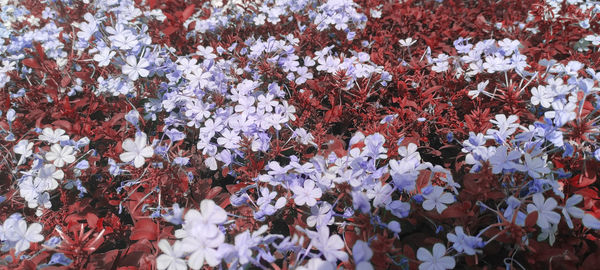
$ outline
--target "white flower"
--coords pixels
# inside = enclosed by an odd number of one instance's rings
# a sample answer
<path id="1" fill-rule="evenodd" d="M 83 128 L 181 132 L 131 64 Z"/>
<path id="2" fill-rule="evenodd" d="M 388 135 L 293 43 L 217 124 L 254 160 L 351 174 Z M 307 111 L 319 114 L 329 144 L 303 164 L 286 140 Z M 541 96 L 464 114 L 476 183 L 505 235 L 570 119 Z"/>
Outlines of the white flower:
<path id="1" fill-rule="evenodd" d="M 264 14 L 260 14 L 253 19 L 255 25 L 259 26 L 264 24 L 265 22 L 266 16 Z"/>
<path id="2" fill-rule="evenodd" d="M 537 88 L 533 87 L 531 90 L 532 95 L 531 99 L 531 103 L 532 105 L 536 105 L 540 104 L 541 106 L 545 108 L 549 108 L 554 99 L 554 97 L 551 92 L 547 91 L 545 87 L 546 86 L 538 86 Z"/>
<path id="3" fill-rule="evenodd" d="M 86 40 L 86 41 L 90 39 L 93 34 L 98 30 L 97 26 L 98 22 L 91 13 L 87 13 L 84 15 L 84 19 L 88 22 L 84 22 L 80 23 L 78 27 L 82 30 L 77 33 L 77 36 L 81 39 Z"/>
<path id="4" fill-rule="evenodd" d="M 315 205 L 318 199 L 322 196 L 322 192 L 320 188 L 315 186 L 315 182 L 312 180 L 305 180 L 303 187 L 298 185 L 292 187 L 292 190 L 296 195 L 294 199 L 295 203 L 299 206 L 306 205 L 311 207 Z"/>
<path id="5" fill-rule="evenodd" d="M 67 135 L 62 135 L 65 134 L 65 130 L 58 128 L 60 129 L 53 130 L 52 128 L 46 127 L 48 128 L 44 128 L 41 135 L 39 135 L 39 139 L 45 141 L 49 143 L 57 143 L 61 141 L 65 141 L 69 140 L 69 136 Z"/>
<path id="6" fill-rule="evenodd" d="M 428 211 L 433 210 L 431 209 L 436 208 L 437 212 L 441 214 L 447 207 L 446 204 L 450 204 L 454 202 L 454 198 L 451 193 L 444 192 L 444 188 L 437 186 L 433 186 L 433 190 L 430 194 L 424 195 L 425 200 L 422 205 L 423 208 Z"/>
<path id="7" fill-rule="evenodd" d="M 504 58 L 504 57 L 497 55 L 495 56 L 486 56 L 485 61 L 483 64 L 483 68 L 489 73 L 493 73 L 499 71 L 505 71 L 509 69 L 510 68 L 509 61 L 509 60 Z"/>
<path id="8" fill-rule="evenodd" d="M 318 227 L 317 232 L 308 231 L 309 236 L 312 240 L 312 245 L 321 251 L 326 260 L 330 262 L 334 262 L 338 260 L 345 261 L 348 259 L 347 253 L 343 251 L 345 244 L 344 242 L 338 234 L 334 234 L 330 236 L 329 228 L 327 226 L 323 226 L 319 228 Z"/>
<path id="9" fill-rule="evenodd" d="M 416 40 L 414 40 L 410 37 L 408 37 L 408 38 L 400 40 L 399 41 L 400 45 L 404 47 L 409 47 L 413 45 L 415 42 L 416 44 Z"/>
<path id="10" fill-rule="evenodd" d="M 309 227 L 313 227 L 315 226 L 320 227 L 324 225 L 329 225 L 333 224 L 334 220 L 333 214 L 331 210 L 332 210 L 332 205 L 327 202 L 323 202 L 321 207 L 316 206 L 311 207 L 311 215 L 306 220 L 306 222 Z"/>
<path id="11" fill-rule="evenodd" d="M 15 251 L 17 254 L 30 248 L 30 242 L 39 242 L 45 239 L 40 233 L 42 230 L 42 225 L 38 223 L 31 223 L 28 228 L 25 220 L 19 220 L 15 227 L 13 227 L 13 233 L 5 235 L 9 241 L 16 242 Z"/>
<path id="12" fill-rule="evenodd" d="M 530 213 L 536 211 L 538 212 L 538 216 L 536 224 L 543 229 L 549 229 L 552 224 L 557 224 L 560 220 L 560 215 L 552 210 L 556 208 L 557 204 L 556 200 L 553 198 L 549 198 L 546 200 L 544 200 L 544 196 L 540 192 L 533 195 L 533 204 L 527 204 L 527 212 Z"/>
<path id="13" fill-rule="evenodd" d="M 439 73 L 447 71 L 449 68 L 449 63 L 446 61 L 441 61 L 443 62 L 438 62 L 433 66 L 432 66 L 431 70 Z"/>
<path id="14" fill-rule="evenodd" d="M 21 197 L 27 201 L 30 208 L 34 208 L 37 207 L 37 200 L 41 193 L 46 190 L 45 185 L 41 183 L 41 179 L 37 178 L 35 180 L 31 177 L 26 177 L 19 185 L 19 192 Z"/>
<path id="15" fill-rule="evenodd" d="M 98 66 L 101 67 L 107 66 L 109 65 L 111 60 L 116 53 L 115 51 L 111 51 L 109 47 L 104 47 L 102 48 L 101 48 L 98 54 L 94 55 L 93 60 L 94 58 L 94 61 L 98 62 Z"/>
<path id="16" fill-rule="evenodd" d="M 595 46 L 599 46 L 600 44 L 600 35 L 589 35 L 585 37 L 585 41 L 586 40 L 590 42 Z"/>
<path id="17" fill-rule="evenodd" d="M 129 76 L 129 77 L 132 81 L 136 81 L 140 76 L 142 77 L 146 77 L 149 75 L 149 71 L 145 68 L 149 66 L 150 65 L 149 61 L 143 58 L 141 58 L 138 62 L 135 56 L 131 55 L 126 58 L 126 64 L 122 66 L 122 71 L 124 74 Z"/>
<path id="18" fill-rule="evenodd" d="M 520 44 L 521 43 L 517 40 L 511 40 L 507 38 L 504 39 L 498 42 L 498 44 L 505 52 L 505 56 L 510 56 L 513 52 L 517 51 L 518 53 L 518 48 Z"/>
<path id="19" fill-rule="evenodd" d="M 39 183 L 40 187 L 44 190 L 53 190 L 57 188 L 58 184 L 57 180 L 63 179 L 65 173 L 61 170 L 56 170 L 55 166 L 51 164 L 47 164 L 42 168 L 40 169 L 38 175 L 35 180 Z"/>
<path id="20" fill-rule="evenodd" d="M 418 147 L 417 145 L 413 143 L 409 143 L 408 146 L 400 146 L 398 149 L 398 153 L 407 161 L 416 162 L 420 161 L 421 157 L 420 158 L 420 153 L 417 151 Z"/>
<path id="21" fill-rule="evenodd" d="M 187 269 L 186 261 L 181 257 L 184 257 L 184 252 L 183 247 L 180 241 L 176 241 L 173 246 L 169 245 L 168 241 L 164 239 L 159 241 L 158 246 L 161 250 L 164 253 L 157 257 L 156 266 L 159 270 L 165 269 L 170 270 L 183 270 Z"/>
<path id="22" fill-rule="evenodd" d="M 23 164 L 27 158 L 33 154 L 32 147 L 33 149 L 33 142 L 29 142 L 28 140 L 21 140 L 16 146 L 15 144 L 14 151 L 15 153 L 21 155 L 21 156 L 17 164 L 17 166 Z"/>
<path id="23" fill-rule="evenodd" d="M 391 195 L 394 190 L 392 186 L 388 184 L 383 185 L 381 182 L 377 182 L 373 187 L 373 189 L 368 189 L 367 191 L 367 195 L 369 199 L 374 199 L 373 202 L 373 206 L 376 207 L 383 207 L 390 203 L 392 199 Z"/>
<path id="24" fill-rule="evenodd" d="M 62 147 L 58 144 L 53 144 L 51 147 L 50 152 L 46 153 L 45 158 L 49 161 L 53 161 L 54 166 L 61 168 L 62 167 L 67 163 L 68 164 L 72 163 L 75 161 L 75 157 L 73 154 L 74 150 L 72 146 L 68 146 Z"/>
<path id="25" fill-rule="evenodd" d="M 478 97 L 480 93 L 481 94 L 490 95 L 485 89 L 487 86 L 489 82 L 489 80 L 485 80 L 487 81 L 481 82 L 477 85 L 477 90 L 472 90 L 468 91 L 468 96 L 472 98 L 470 99 L 474 99 Z"/>
<path id="26" fill-rule="evenodd" d="M 118 24 L 116 32 L 112 35 L 108 39 L 112 41 L 113 46 L 125 51 L 132 49 L 137 46 L 138 40 L 136 36 L 129 30 L 123 30 L 123 24 Z M 106 30 L 110 33 L 109 29 L 113 28 L 109 26 Z"/>
<path id="27" fill-rule="evenodd" d="M 446 252 L 446 248 L 441 243 L 436 243 L 433 247 L 433 254 L 426 249 L 422 247 L 418 249 L 417 254 L 417 259 L 423 262 L 419 266 L 419 270 L 438 270 L 453 269 L 455 266 L 455 261 L 453 257 L 449 256 L 444 256 Z"/>
<path id="28" fill-rule="evenodd" d="M 186 214 L 185 217 L 184 229 L 193 236 L 199 237 L 210 238 L 217 236 L 220 232 L 217 225 L 224 223 L 227 219 L 227 212 L 217 205 L 211 200 L 203 200 L 200 205 L 200 211 L 191 208 Z"/>
<path id="29" fill-rule="evenodd" d="M 182 229 L 175 231 L 176 238 L 183 238 L 182 243 L 184 252 L 191 254 L 188 260 L 188 265 L 193 269 L 200 269 L 205 263 L 213 267 L 218 265 L 221 259 L 220 254 L 218 254 L 216 248 L 223 244 L 225 237 L 224 233 L 220 231 L 217 225 L 223 224 L 227 219 L 227 212 L 217 205 L 211 200 L 202 200 L 200 207 L 200 211 L 193 209 L 189 210 L 185 216 L 185 221 Z"/>
<path id="30" fill-rule="evenodd" d="M 200 46 L 197 47 L 197 54 L 204 57 L 206 59 L 215 59 L 217 56 L 213 53 L 214 49 L 210 46 L 206 46 L 206 47 L 200 45 Z"/>
<path id="31" fill-rule="evenodd" d="M 123 162 L 127 162 L 134 161 L 134 167 L 138 168 L 142 167 L 145 162 L 145 158 L 149 158 L 153 156 L 154 152 L 152 146 L 146 146 L 146 135 L 142 132 L 141 136 L 136 133 L 135 140 L 128 138 L 123 142 L 122 147 L 126 152 L 120 154 L 120 158 Z"/>
<path id="32" fill-rule="evenodd" d="M 190 268 L 195 269 L 201 269 L 205 263 L 213 267 L 217 266 L 221 260 L 220 256 L 217 252 L 217 248 L 223 244 L 225 238 L 224 234 L 219 231 L 219 233 L 215 238 L 210 238 L 186 237 L 182 243 L 185 251 L 192 253 L 188 259 L 188 264 Z"/>
<path id="33" fill-rule="evenodd" d="M 190 59 L 183 57 L 177 60 L 177 70 L 178 70 L 182 71 L 185 75 L 189 74 L 194 70 L 199 68 L 197 65 L 197 60 L 193 58 Z"/>
<path id="34" fill-rule="evenodd" d="M 220 145 L 224 146 L 225 148 L 232 149 L 239 147 L 239 142 L 241 141 L 241 137 L 240 137 L 238 132 L 228 129 L 225 130 L 221 132 L 222 137 L 217 138 L 217 143 Z"/>
<path id="35" fill-rule="evenodd" d="M 295 269 L 300 270 L 334 270 L 337 268 L 336 267 L 335 263 L 331 262 L 325 261 L 319 258 L 312 258 L 305 264 L 307 265 L 300 266 Z"/>

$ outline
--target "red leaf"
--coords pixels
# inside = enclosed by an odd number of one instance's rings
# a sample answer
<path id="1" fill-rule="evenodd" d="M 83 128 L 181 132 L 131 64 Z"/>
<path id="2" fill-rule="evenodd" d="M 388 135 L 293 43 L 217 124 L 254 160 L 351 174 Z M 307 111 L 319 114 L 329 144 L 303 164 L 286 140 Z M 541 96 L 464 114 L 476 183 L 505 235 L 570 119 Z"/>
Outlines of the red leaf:
<path id="1" fill-rule="evenodd" d="M 130 240 L 139 240 L 143 239 L 152 240 L 156 240 L 158 235 L 159 231 L 158 225 L 155 223 L 150 219 L 141 219 L 136 223 L 134 228 L 130 237 Z"/>
<path id="2" fill-rule="evenodd" d="M 456 203 L 451 205 L 444 211 L 443 212 L 443 217 L 446 218 L 453 218 L 466 217 L 467 215 L 464 210 L 463 205 L 460 203 Z"/>
<path id="3" fill-rule="evenodd" d="M 358 239 L 359 241 L 359 236 L 352 230 L 346 230 L 344 233 L 345 238 L 346 242 L 349 246 L 353 246 Z"/>
<path id="4" fill-rule="evenodd" d="M 575 187 L 580 188 L 588 186 L 592 184 L 596 181 L 596 175 L 594 174 L 590 174 L 588 168 L 585 173 L 576 175 L 572 177 L 569 181 L 571 185 Z"/>
<path id="5" fill-rule="evenodd" d="M 182 14 L 182 21 L 184 21 L 188 19 L 194 12 L 195 6 L 196 5 L 192 4 L 185 9 Z"/>
<path id="6" fill-rule="evenodd" d="M 72 128 L 72 124 L 69 122 L 65 120 L 57 120 L 52 123 L 53 126 L 62 128 L 67 131 L 70 131 Z"/>
<path id="7" fill-rule="evenodd" d="M 148 0 L 149 7 L 152 9 L 155 9 L 157 3 L 156 2 L 158 1 L 154 0 Z"/>
<path id="8" fill-rule="evenodd" d="M 429 180 L 431 175 L 431 171 L 427 170 L 421 170 L 419 173 L 419 175 L 416 182 L 417 187 L 417 192 L 420 193 L 421 193 L 422 188 L 426 187 L 429 183 Z"/>
<path id="9" fill-rule="evenodd" d="M 527 215 L 525 222 L 525 225 L 528 227 L 532 227 L 536 224 L 538 217 L 538 212 L 536 211 Z"/>
<path id="10" fill-rule="evenodd" d="M 211 189 L 210 190 L 206 196 L 207 199 L 211 199 L 215 197 L 221 193 L 222 189 L 223 188 L 216 186 L 218 187 L 214 187 Z"/>
<path id="11" fill-rule="evenodd" d="M 40 61 L 44 61 L 46 60 L 46 56 L 43 48 L 39 42 L 35 42 L 34 45 L 39 56 Z"/>
<path id="12" fill-rule="evenodd" d="M 170 36 L 172 34 L 177 31 L 178 27 L 173 26 L 169 26 L 162 30 L 162 31 L 165 35 Z"/>
<path id="13" fill-rule="evenodd" d="M 34 69 L 40 69 L 42 68 L 40 64 L 35 59 L 31 58 L 27 58 L 27 59 L 22 60 L 22 62 L 24 65 Z"/>
<path id="14" fill-rule="evenodd" d="M 339 105 L 335 106 L 326 112 L 324 116 L 324 120 L 326 123 L 335 122 L 339 121 L 339 117 L 341 116 L 342 112 L 342 105 Z"/>
<path id="15" fill-rule="evenodd" d="M 429 97 L 433 96 L 433 92 L 438 90 L 442 88 L 443 87 L 439 85 L 437 86 L 432 87 L 425 91 L 422 95 L 424 97 Z"/>
<path id="16" fill-rule="evenodd" d="M 89 227 L 95 229 L 97 227 L 97 223 L 99 219 L 98 218 L 95 214 L 91 213 L 87 213 L 86 215 L 86 219 Z"/>

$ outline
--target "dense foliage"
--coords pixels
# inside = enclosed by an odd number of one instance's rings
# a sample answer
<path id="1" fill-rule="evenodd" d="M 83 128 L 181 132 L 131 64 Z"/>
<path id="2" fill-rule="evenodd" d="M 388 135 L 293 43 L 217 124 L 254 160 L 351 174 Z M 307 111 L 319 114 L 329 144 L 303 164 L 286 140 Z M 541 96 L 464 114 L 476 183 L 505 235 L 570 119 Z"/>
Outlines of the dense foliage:
<path id="1" fill-rule="evenodd" d="M 498 269 L 595 269 L 600 262 L 599 124 L 600 56 L 600 2 L 579 0 L 422 1 L 330 0 L 45 0 L 0 0 L 0 269 L 434 269 L 471 268 Z"/>

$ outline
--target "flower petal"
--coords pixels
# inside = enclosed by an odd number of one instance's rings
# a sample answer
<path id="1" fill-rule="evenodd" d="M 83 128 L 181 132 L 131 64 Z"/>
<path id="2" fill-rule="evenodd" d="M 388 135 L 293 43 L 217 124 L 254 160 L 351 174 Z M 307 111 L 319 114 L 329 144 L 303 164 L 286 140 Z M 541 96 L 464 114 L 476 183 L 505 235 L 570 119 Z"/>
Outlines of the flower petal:
<path id="1" fill-rule="evenodd" d="M 123 152 L 125 153 L 120 154 L 119 158 L 120 156 L 121 161 L 125 162 L 129 162 L 135 159 L 137 155 L 135 153 L 131 152 Z"/>
<path id="2" fill-rule="evenodd" d="M 135 152 L 137 150 L 136 145 L 132 139 L 128 138 L 122 144 L 123 151 L 124 150 L 130 152 Z"/>

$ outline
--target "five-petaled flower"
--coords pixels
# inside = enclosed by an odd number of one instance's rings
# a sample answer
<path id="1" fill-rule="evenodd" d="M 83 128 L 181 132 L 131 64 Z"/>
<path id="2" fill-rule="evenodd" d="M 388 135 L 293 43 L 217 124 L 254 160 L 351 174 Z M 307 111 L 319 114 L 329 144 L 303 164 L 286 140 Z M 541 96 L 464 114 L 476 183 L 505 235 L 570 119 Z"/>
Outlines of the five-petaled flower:
<path id="1" fill-rule="evenodd" d="M 303 186 L 297 185 L 291 188 L 295 195 L 294 201 L 297 205 L 301 206 L 305 204 L 308 206 L 314 206 L 319 198 L 322 196 L 322 192 L 320 188 L 315 186 L 315 182 L 312 180 L 305 180 Z"/>
<path id="2" fill-rule="evenodd" d="M 147 77 L 149 74 L 149 72 L 146 68 L 150 65 L 149 61 L 144 58 L 142 58 L 138 61 L 135 56 L 131 55 L 126 58 L 126 63 L 122 67 L 122 72 L 129 77 L 132 81 L 136 81 L 140 77 Z"/>
<path id="3" fill-rule="evenodd" d="M 66 164 L 74 163 L 75 157 L 73 154 L 74 150 L 72 146 L 68 146 L 61 147 L 58 143 L 51 146 L 50 152 L 46 153 L 45 158 L 49 161 L 53 161 L 54 166 L 61 168 Z"/>
<path id="4" fill-rule="evenodd" d="M 433 186 L 433 190 L 429 193 L 424 195 L 425 201 L 423 201 L 423 209 L 429 211 L 435 208 L 440 215 L 447 207 L 446 204 L 452 204 L 455 200 L 451 193 L 444 192 L 444 188 L 437 186 Z"/>
<path id="5" fill-rule="evenodd" d="M 453 269 L 456 263 L 453 257 L 449 256 L 445 256 L 446 252 L 446 249 L 443 244 L 437 243 L 433 245 L 433 254 L 426 249 L 422 247 L 417 250 L 417 259 L 423 262 L 419 266 L 419 270 L 438 270 Z"/>
<path id="6" fill-rule="evenodd" d="M 557 204 L 556 200 L 553 198 L 549 198 L 544 201 L 544 196 L 540 193 L 535 193 L 533 196 L 533 204 L 527 204 L 527 213 L 537 212 L 538 215 L 536 224 L 542 229 L 546 229 L 550 228 L 551 224 L 557 224 L 560 220 L 560 214 L 553 211 L 556 208 Z"/>
<path id="7" fill-rule="evenodd" d="M 30 243 L 35 243 L 44 240 L 44 236 L 39 233 L 42 231 L 42 225 L 38 223 L 33 223 L 28 226 L 25 220 L 19 220 L 13 230 L 14 233 L 6 234 L 6 238 L 10 241 L 16 242 L 15 251 L 17 254 L 30 248 Z"/>
<path id="8" fill-rule="evenodd" d="M 142 167 L 145 162 L 145 158 L 149 158 L 153 156 L 154 152 L 152 146 L 147 146 L 146 143 L 147 139 L 145 133 L 137 134 L 136 133 L 135 140 L 128 138 L 123 142 L 122 147 L 125 151 L 124 153 L 120 154 L 120 159 L 124 162 L 128 162 L 133 161 L 134 167 L 138 168 Z"/>
<path id="9" fill-rule="evenodd" d="M 183 270 L 187 269 L 186 261 L 183 258 L 185 255 L 181 242 L 177 241 L 171 246 L 166 239 L 159 240 L 158 246 L 163 253 L 156 258 L 157 262 L 156 267 L 160 270 L 164 269 L 171 270 Z"/>
<path id="10" fill-rule="evenodd" d="M 49 127 L 45 128 L 44 128 L 41 135 L 39 135 L 39 139 L 53 144 L 62 141 L 70 140 L 68 135 L 63 135 L 65 134 L 65 130 L 59 128 L 55 130 Z"/>

